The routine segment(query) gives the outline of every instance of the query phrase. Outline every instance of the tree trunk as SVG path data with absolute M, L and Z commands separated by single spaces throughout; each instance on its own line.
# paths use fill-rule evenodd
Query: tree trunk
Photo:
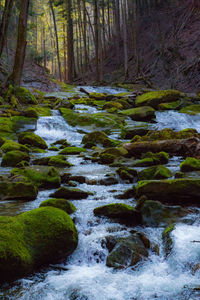
M 26 50 L 27 40 L 26 42 L 27 26 L 28 14 L 29 4 L 29 0 L 21 0 L 20 11 L 18 27 L 18 31 L 17 44 L 15 57 L 13 71 L 8 80 L 8 82 L 9 82 L 16 86 L 19 86 L 21 81 L 22 74 L 24 63 Z
M 61 82 L 62 80 L 61 65 L 60 61 L 59 46 L 58 38 L 57 27 L 56 21 L 55 14 L 52 2 L 52 0 L 50 0 L 49 3 L 53 19 L 54 28 L 56 40 L 56 44 L 57 58 L 58 64 L 59 78 Z
M 74 66 L 74 46 L 73 29 L 72 10 L 72 0 L 68 0 L 66 1 L 67 5 L 67 56 L 68 74 L 68 81 L 71 82 L 73 81 L 75 73 Z
M 5 45 L 6 43 L 8 27 L 10 19 L 12 9 L 14 1 L 15 0 L 6 0 L 5 3 L 5 5 L 1 21 L 0 26 L 0 59 L 2 54 Z
M 99 62 L 99 34 L 98 17 L 98 0 L 94 0 L 94 23 L 95 39 L 95 58 L 96 74 L 96 81 L 98 82 L 100 81 L 100 77 Z

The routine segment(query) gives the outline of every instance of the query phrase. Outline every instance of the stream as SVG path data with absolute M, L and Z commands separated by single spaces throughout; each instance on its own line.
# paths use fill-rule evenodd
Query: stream
M 143 232 L 151 241 L 159 245 L 160 251 L 159 256 L 150 250 L 148 260 L 144 261 L 133 268 L 115 270 L 106 266 L 106 259 L 108 251 L 103 242 L 107 235 L 128 236 L 133 228 L 106 219 L 95 217 L 93 213 L 94 208 L 111 203 L 124 203 L 133 205 L 137 202 L 133 199 L 127 200 L 116 199 L 115 195 L 120 194 L 125 190 L 132 187 L 132 184 L 120 183 L 106 186 L 99 183 L 108 174 L 112 174 L 116 168 L 89 161 L 80 156 L 68 156 L 68 161 L 74 165 L 66 170 L 73 175 L 84 175 L 89 183 L 78 184 L 78 188 L 95 193 L 84 200 L 77 200 L 71 201 L 78 209 L 73 215 L 79 234 L 79 242 L 78 247 L 72 255 L 62 264 L 50 266 L 35 274 L 17 281 L 13 284 L 4 286 L 0 291 L 0 299 L 47 300 L 146 300 L 153 299 L 174 300 L 200 299 L 200 270 L 193 274 L 190 265 L 191 260 L 194 265 L 200 262 L 200 244 L 191 242 L 195 240 L 200 241 L 200 231 L 199 208 L 191 209 L 191 213 L 177 223 L 173 235 L 174 246 L 171 255 L 166 259 L 164 255 L 162 236 L 163 227 L 137 227 L 133 229 Z M 72 145 L 81 146 L 81 142 L 84 135 L 79 129 L 69 126 L 58 111 L 52 111 L 52 116 L 39 118 L 35 132 L 45 140 L 48 145 L 60 139 L 67 139 Z M 156 124 L 152 124 L 155 129 L 171 128 L 177 131 L 187 128 L 194 128 L 200 132 L 200 115 L 191 116 L 173 111 L 157 112 Z M 35 201 L 25 202 L 5 201 L 0 204 L 0 215 L 15 215 L 38 207 L 41 202 L 47 199 L 54 190 L 41 190 Z M 177 171 L 182 160 L 178 157 L 172 157 L 167 166 L 173 173 Z M 74 108 L 81 113 L 82 109 L 87 109 L 87 112 L 96 113 L 96 108 L 78 105 Z M 43 156 L 56 155 L 56 152 L 47 151 L 47 154 L 34 154 L 35 158 Z M 10 168 L 0 168 L 0 172 L 10 172 Z M 129 121 L 129 125 L 135 126 L 137 122 Z M 91 184 L 92 180 L 97 180 L 97 184 Z M 106 92 L 111 93 L 112 89 L 108 88 Z M 101 87 L 101 92 L 106 90 Z

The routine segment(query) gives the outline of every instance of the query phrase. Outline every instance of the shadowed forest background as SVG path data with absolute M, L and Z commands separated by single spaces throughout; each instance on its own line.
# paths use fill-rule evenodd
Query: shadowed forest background
M 48 90 L 48 81 L 45 87 L 46 72 L 51 74 L 55 79 L 66 82 L 84 83 L 114 83 L 118 82 L 135 83 L 141 83 L 151 88 L 157 87 L 162 88 L 176 88 L 186 91 L 199 91 L 200 87 L 200 17 L 200 0 L 170 0 L 166 1 L 152 0 L 65 0 L 36 0 L 29 3 L 26 56 L 23 77 L 23 85 L 30 85 Z M 9 9 L 7 20 L 8 29 L 4 36 L 4 44 L 2 41 L 3 33 L 1 37 L 0 81 L 5 81 L 13 68 L 18 31 L 18 20 L 21 4 L 29 1 L 10 0 L 0 2 L 1 33 L 3 24 L 3 15 L 6 9 Z

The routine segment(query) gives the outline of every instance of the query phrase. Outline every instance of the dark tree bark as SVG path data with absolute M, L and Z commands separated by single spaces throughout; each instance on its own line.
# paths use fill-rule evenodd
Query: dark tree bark
M 21 0 L 20 9 L 19 21 L 18 26 L 18 31 L 17 44 L 15 57 L 13 71 L 9 78 L 8 77 L 8 82 L 14 85 L 15 86 L 19 86 L 21 81 L 22 73 L 24 64 L 26 48 L 27 43 L 26 39 L 27 29 L 28 11 L 29 7 L 29 0 Z
M 15 0 L 6 0 L 5 3 L 5 5 L 1 21 L 0 26 L 0 59 L 2 54 L 5 45 L 6 43 L 8 27 L 10 19 L 12 9 L 14 1 Z
M 66 0 L 67 8 L 67 56 L 68 74 L 68 81 L 71 82 L 73 81 L 75 73 L 74 66 L 74 46 L 73 29 L 72 10 L 72 0 Z

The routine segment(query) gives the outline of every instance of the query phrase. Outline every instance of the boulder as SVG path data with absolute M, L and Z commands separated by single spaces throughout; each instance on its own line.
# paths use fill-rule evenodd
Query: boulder
M 178 100 L 178 101 L 167 103 L 162 103 L 158 105 L 158 110 L 162 111 L 167 110 L 176 110 L 180 109 L 180 108 L 182 105 L 181 100 Z
M 157 166 L 153 166 L 143 170 L 138 173 L 138 179 L 141 180 L 151 180 L 167 179 L 173 176 L 170 170 L 164 166 L 160 165 Z
M 0 217 L 0 282 L 6 282 L 29 275 L 34 271 L 50 263 L 54 263 L 59 262 L 64 259 L 74 251 L 77 246 L 78 240 L 78 236 L 77 231 L 73 222 L 67 213 L 59 209 L 51 207 L 43 207 L 12 217 Z
M 117 171 L 116 171 L 119 176 L 122 180 L 125 180 L 131 183 L 132 183 L 137 180 L 138 173 L 137 175 L 137 170 L 123 166 L 119 168 L 118 167 Z
M 37 197 L 38 191 L 36 186 L 30 183 L 24 182 L 8 182 L 0 181 L 0 197 L 1 199 L 10 200 L 21 200 L 28 201 L 35 200 Z
M 90 133 L 88 133 L 83 137 L 82 142 L 85 145 L 90 145 L 90 147 L 100 145 L 104 147 L 113 147 L 118 145 L 120 143 L 117 141 L 115 141 L 109 138 L 108 137 L 104 132 L 100 131 L 94 131 Z
M 132 120 L 137 121 L 150 121 L 156 117 L 155 115 L 155 111 L 152 107 L 148 106 L 141 106 L 143 107 L 139 107 L 126 110 L 120 112 L 120 114 L 130 117 Z
M 60 199 L 52 198 L 53 199 L 49 199 L 44 201 L 40 204 L 40 207 L 54 207 L 62 210 L 69 214 L 71 214 L 75 212 L 76 211 L 76 207 L 68 200 L 64 199 Z
M 172 232 L 174 231 L 175 227 L 175 225 L 173 224 L 165 228 L 165 229 L 162 233 L 162 237 L 164 248 L 165 256 L 166 258 L 170 255 L 173 248 L 173 243 Z
M 140 213 L 136 210 L 132 206 L 120 203 L 112 203 L 114 204 L 110 204 L 99 207 L 94 209 L 94 214 L 97 216 L 104 216 L 109 218 L 116 219 L 122 223 L 126 224 L 130 224 L 135 225 L 141 224 L 141 217 Z
M 25 146 L 11 140 L 6 140 L 3 144 L 0 149 L 4 152 L 6 152 L 18 150 L 24 152 L 29 152 L 29 151 L 28 147 Z
M 137 187 L 137 196 L 138 198 L 143 195 L 147 196 L 148 199 L 157 200 L 163 203 L 174 204 L 185 204 L 190 205 L 194 204 L 199 205 L 200 203 L 199 198 L 200 200 L 200 179 L 190 178 L 180 178 L 182 179 L 166 180 L 149 180 L 139 181 Z
M 73 155 L 80 154 L 86 152 L 86 149 L 78 147 L 67 147 L 65 148 L 58 153 L 61 155 Z
M 180 92 L 176 90 L 161 90 L 163 91 L 158 91 L 148 92 L 136 98 L 136 106 L 150 106 L 156 109 L 157 109 L 159 104 L 163 103 L 167 103 L 174 102 L 180 99 L 180 98 L 183 94 Z
M 11 174 L 15 176 L 18 175 L 25 177 L 28 181 L 40 188 L 49 188 L 51 189 L 59 187 L 61 183 L 61 178 L 59 173 L 57 169 L 53 167 L 43 166 L 33 166 L 29 167 L 30 166 L 18 169 L 12 169 Z
M 183 113 L 185 113 L 191 115 L 195 115 L 200 113 L 200 105 L 198 104 L 194 105 L 196 104 L 192 105 L 190 105 L 183 108 L 178 112 Z
M 181 163 L 180 168 L 181 172 L 199 171 L 200 171 L 200 160 L 198 159 L 193 158 L 191 157 L 187 157 L 186 160 Z
M 68 162 L 66 161 L 66 157 L 62 155 L 57 155 L 55 156 L 45 157 L 34 160 L 33 163 L 35 165 L 52 166 L 60 168 L 64 167 L 68 167 L 73 166 Z
M 22 161 L 29 161 L 30 159 L 30 157 L 28 153 L 17 150 L 8 152 L 5 155 L 4 153 L 1 164 L 2 167 L 14 167 L 19 163 Z
M 75 188 L 60 187 L 57 191 L 50 195 L 51 197 L 58 198 L 70 199 L 75 200 L 86 199 L 89 195 L 89 193 L 85 191 Z
M 124 268 L 136 265 L 136 264 L 142 260 L 147 259 L 148 255 L 148 250 L 147 250 L 150 246 L 150 242 L 146 236 L 140 233 L 136 233 L 124 238 L 118 238 L 115 243 L 115 241 L 113 241 L 112 245 L 115 244 L 115 245 L 111 252 L 108 256 L 106 262 L 107 267 L 112 267 L 118 269 Z
M 14 93 L 17 98 L 18 99 L 20 103 L 25 104 L 37 104 L 37 101 L 34 95 L 27 89 L 23 87 L 17 87 L 14 89 Z
M 37 135 L 32 132 L 21 132 L 18 137 L 18 142 L 21 144 L 27 144 L 31 146 L 43 149 L 47 149 L 48 147 L 46 143 L 41 137 Z

